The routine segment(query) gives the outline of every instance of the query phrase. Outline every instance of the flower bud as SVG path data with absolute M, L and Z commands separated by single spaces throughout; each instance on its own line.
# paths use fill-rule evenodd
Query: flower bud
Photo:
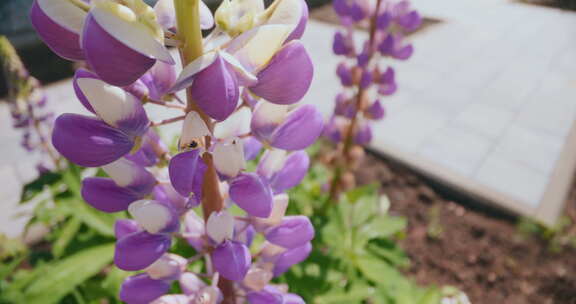
M 303 105 L 288 113 L 283 123 L 281 123 L 271 136 L 270 143 L 273 147 L 286 150 L 302 150 L 314 143 L 323 130 L 323 118 L 321 113 L 312 105 Z
M 229 192 L 231 200 L 250 215 L 258 217 L 265 218 L 269 216 L 272 210 L 272 192 L 268 181 L 255 173 L 250 172 L 248 173 L 242 173 L 231 180 Z
M 235 241 L 226 240 L 217 247 L 214 250 L 211 254 L 213 265 L 215 270 L 228 280 L 237 281 L 243 280 L 251 264 L 251 255 L 246 245 Z
M 364 114 L 367 118 L 375 120 L 380 120 L 384 118 L 385 114 L 385 110 L 382 104 L 379 100 L 376 100 L 366 109 Z
M 345 63 L 344 64 L 343 62 L 338 65 L 337 70 L 336 72 L 341 81 L 342 86 L 349 86 L 353 85 L 353 79 L 351 70 L 347 67 Z
M 314 229 L 309 219 L 305 216 L 286 216 L 279 225 L 273 227 L 266 231 L 265 236 L 268 241 L 274 244 L 287 248 L 292 248 L 300 246 L 308 242 L 314 238 Z
M 291 153 L 285 160 L 282 168 L 273 175 L 270 179 L 270 186 L 274 189 L 274 193 L 280 193 L 293 187 L 300 183 L 307 173 L 309 166 L 309 158 L 307 153 L 303 150 Z
M 137 274 L 126 279 L 122 284 L 119 296 L 121 300 L 129 304 L 136 304 L 149 303 L 160 297 L 169 291 L 170 285 L 167 281 L 151 279 L 147 274 Z

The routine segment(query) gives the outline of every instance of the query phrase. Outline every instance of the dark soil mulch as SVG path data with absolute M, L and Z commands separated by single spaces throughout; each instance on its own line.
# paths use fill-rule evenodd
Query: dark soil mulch
M 576 249 L 565 245 L 557 253 L 550 250 L 549 244 L 541 238 L 520 233 L 515 219 L 496 212 L 486 212 L 470 206 L 478 205 L 460 197 L 456 203 L 440 188 L 402 166 L 389 161 L 382 161 L 369 155 L 357 174 L 359 184 L 378 181 L 392 202 L 391 213 L 406 217 L 409 223 L 405 239 L 400 242 L 411 258 L 413 264 L 405 272 L 420 284 L 429 285 L 453 285 L 466 292 L 473 304 L 519 304 L 576 303 Z M 572 191 L 567 204 L 567 212 L 575 214 L 576 191 Z

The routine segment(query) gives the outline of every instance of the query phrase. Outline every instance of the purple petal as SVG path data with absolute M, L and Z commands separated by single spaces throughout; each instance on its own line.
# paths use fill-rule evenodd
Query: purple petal
M 265 288 L 259 291 L 254 291 L 250 292 L 246 295 L 247 299 L 250 304 L 284 304 L 283 294 L 276 288 L 268 284 Z
M 193 210 L 189 210 L 184 216 L 185 238 L 189 244 L 193 247 L 198 251 L 202 251 L 206 242 L 205 233 L 205 223 Z
M 377 100 L 371 104 L 366 110 L 365 112 L 365 116 L 370 119 L 377 120 L 384 118 L 385 114 L 385 110 L 382 104 L 379 100 Z
M 141 231 L 141 229 L 138 225 L 136 221 L 129 219 L 117 219 L 114 225 L 114 231 L 116 239 L 120 239 L 130 234 Z
M 73 80 L 73 88 L 76 95 L 79 100 L 84 107 L 89 111 L 95 114 L 95 112 L 93 108 L 88 100 L 80 88 L 77 82 L 79 78 L 87 78 L 100 79 L 95 74 L 85 69 L 81 68 L 77 70 L 76 71 Z
M 285 161 L 284 165 L 280 171 L 279 171 L 270 178 L 270 182 L 271 186 L 274 190 L 274 193 L 280 193 L 293 187 L 300 183 L 301 180 L 303 179 L 307 172 L 309 167 L 309 159 L 308 155 L 305 150 L 301 150 L 290 154 Z
M 300 0 L 302 9 L 300 19 L 298 23 L 294 29 L 287 38 L 286 42 L 301 38 L 304 34 L 309 16 L 309 10 L 307 4 L 305 0 Z
M 126 278 L 124 282 L 122 283 L 119 296 L 121 300 L 129 304 L 147 304 L 167 293 L 170 289 L 170 285 L 169 281 L 161 280 L 155 280 L 151 278 L 146 274 L 139 274 Z
M 30 20 L 33 26 L 40 37 L 48 46 L 53 51 L 58 55 L 69 60 L 84 60 L 84 55 L 83 51 L 80 45 L 78 33 L 72 31 L 58 24 L 43 11 L 38 2 L 38 0 L 35 0 L 30 11 Z
M 254 86 L 250 88 L 252 92 L 270 102 L 278 104 L 292 104 L 298 102 L 305 95 L 309 88 L 313 77 L 313 64 L 303 45 L 300 41 L 292 41 L 279 50 L 263 70 L 258 73 L 258 83 Z
M 248 173 L 242 173 L 233 179 L 230 183 L 230 187 L 229 191 L 230 197 L 237 205 L 249 214 L 253 216 L 265 218 L 269 216 L 272 210 L 272 192 L 268 183 L 266 180 L 255 173 L 250 172 Z
M 120 86 L 128 86 L 137 80 L 155 64 L 155 59 L 144 55 L 130 48 L 115 38 L 107 32 L 98 24 L 93 15 L 89 13 L 85 21 L 84 29 L 81 43 L 85 54 L 87 63 L 101 79 L 113 85 Z
M 127 154 L 132 148 L 134 144 L 133 140 L 126 134 L 110 126 L 98 119 L 76 114 L 63 114 L 58 117 L 55 122 L 52 137 L 52 142 L 57 151 L 71 161 L 81 166 L 88 167 L 96 167 L 108 164 Z
M 255 159 L 259 154 L 263 146 L 261 142 L 256 138 L 253 136 L 249 136 L 243 140 L 244 150 L 245 159 L 248 161 L 249 160 Z
M 155 200 L 163 202 L 169 204 L 175 208 L 178 213 L 183 213 L 188 209 L 196 206 L 190 206 L 188 199 L 182 196 L 175 190 L 171 184 L 159 184 L 154 188 L 153 195 Z
M 312 246 L 310 242 L 304 243 L 304 245 L 290 249 L 280 254 L 276 259 L 274 263 L 274 268 L 273 272 L 275 277 L 279 276 L 288 270 L 290 267 L 303 261 L 308 257 L 312 249 Z
M 128 235 L 117 241 L 114 259 L 116 266 L 122 270 L 131 271 L 141 270 L 149 266 L 161 257 L 169 248 L 171 244 L 170 236 L 159 234 L 152 234 L 142 231 Z
M 178 154 L 171 159 L 169 165 L 169 174 L 172 185 L 179 194 L 185 197 L 189 197 L 191 193 L 194 193 L 196 197 L 201 198 L 202 181 L 206 167 L 201 158 L 199 149 L 187 151 Z
M 323 118 L 321 113 L 312 105 L 304 105 L 289 113 L 286 119 L 274 132 L 271 137 L 271 145 L 276 148 L 287 150 L 301 150 L 314 143 L 323 130 Z
M 234 281 L 239 281 L 244 278 L 251 264 L 251 255 L 246 245 L 235 241 L 225 241 L 214 250 L 211 255 L 214 267 L 214 269 L 220 273 L 224 278 Z
M 379 30 L 385 30 L 389 27 L 391 20 L 391 16 L 389 12 L 384 12 L 377 17 L 376 25 Z
M 339 55 L 347 55 L 349 52 L 346 41 L 344 35 L 340 32 L 339 31 L 335 33 L 332 47 L 334 54 Z
M 350 7 L 348 4 L 347 0 L 334 0 L 332 4 L 335 11 L 340 17 L 344 17 L 350 15 Z
M 294 248 L 303 245 L 313 239 L 315 233 L 314 228 L 307 216 L 286 216 L 280 224 L 267 230 L 265 234 L 266 239 L 271 243 L 287 248 Z
M 145 78 L 146 74 L 138 80 L 131 84 L 131 85 L 124 87 L 124 90 L 133 95 L 139 100 L 143 100 L 145 97 L 150 95 L 150 91 L 148 87 L 143 81 L 144 77 Z
M 421 17 L 417 11 L 412 11 L 400 17 L 396 20 L 397 23 L 406 30 L 409 31 L 413 31 L 417 29 L 421 24 L 422 22 Z
M 366 70 L 363 71 L 361 77 L 360 84 L 359 84 L 361 88 L 365 89 L 369 87 L 372 83 L 372 75 L 371 71 L 370 71 L 366 69 Z
M 150 167 L 155 165 L 158 161 L 158 155 L 162 155 L 167 153 L 168 149 L 161 140 L 156 132 L 150 127 L 147 132 L 142 139 L 142 147 L 132 154 L 127 155 L 124 157 L 141 166 L 146 167 Z
M 142 198 L 144 198 L 128 188 L 118 186 L 112 179 L 97 177 L 90 177 L 84 179 L 82 182 L 82 186 L 81 193 L 84 200 L 93 207 L 101 211 L 111 213 L 127 210 L 128 206 L 133 202 Z
M 177 75 L 176 74 L 175 66 L 165 63 L 161 61 L 157 61 L 154 65 L 142 79 L 143 82 L 145 83 L 149 90 L 149 97 L 154 100 L 162 100 L 164 96 L 175 83 Z M 171 0 L 164 0 L 169 1 Z
M 203 288 L 207 286 L 198 276 L 193 273 L 188 272 L 184 272 L 179 279 L 179 284 L 182 291 L 187 295 L 195 295 L 199 293 Z
M 392 34 L 388 34 L 380 44 L 378 48 L 382 55 L 390 55 L 394 53 L 395 45 L 395 39 L 393 35 Z
M 365 124 L 361 125 L 356 132 L 354 139 L 354 142 L 359 145 L 366 145 L 371 142 L 372 136 L 372 130 L 369 124 Z
M 292 293 L 287 293 L 289 294 L 285 294 L 283 300 L 284 301 L 283 304 L 305 304 L 305 302 L 299 295 Z
M 359 3 L 355 2 L 354 1 L 350 9 L 350 15 L 355 22 L 358 22 L 363 20 L 366 16 L 366 12 L 364 12 L 363 8 Z
M 238 103 L 239 97 L 239 89 L 238 80 L 234 72 L 228 66 L 224 59 L 218 56 L 212 64 L 194 76 L 194 80 L 190 89 L 192 93 L 192 97 L 200 108 L 209 116 L 219 121 L 225 120 L 228 116 L 234 112 Z
M 345 63 L 340 63 L 337 68 L 336 72 L 341 81 L 342 86 L 351 86 L 353 83 L 353 79 L 351 70 L 347 67 Z
M 413 51 L 413 46 L 410 44 L 407 45 L 402 47 L 394 51 L 393 56 L 395 58 L 399 60 L 405 60 L 409 59 L 412 55 L 414 50 Z
M 129 213 L 138 223 L 140 227 L 141 227 L 149 233 L 154 234 L 165 234 L 175 232 L 179 230 L 180 223 L 179 220 L 179 215 L 173 207 L 168 203 L 152 200 L 144 199 L 133 202 L 128 208 Z

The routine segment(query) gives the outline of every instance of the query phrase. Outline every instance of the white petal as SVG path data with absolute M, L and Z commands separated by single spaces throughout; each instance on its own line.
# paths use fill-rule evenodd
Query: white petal
M 156 14 L 158 22 L 165 30 L 171 29 L 176 27 L 176 20 L 174 4 L 173 0 L 159 0 L 154 6 L 154 10 Z
M 225 175 L 231 177 L 236 177 L 241 170 L 245 169 L 246 165 L 244 155 L 242 142 L 237 138 L 235 138 L 230 140 L 216 143 L 213 150 L 214 164 L 218 172 Z
M 48 16 L 55 22 L 61 26 L 65 27 L 69 30 L 79 34 L 82 30 L 85 18 L 87 13 L 69 1 L 55 0 L 38 0 L 38 5 L 44 12 Z
M 163 43 L 163 37 L 161 37 L 144 24 L 140 22 L 136 13 L 126 6 L 111 2 L 96 2 L 96 6 L 90 11 L 99 25 L 111 35 L 135 51 L 147 56 L 172 64 L 175 62 Z
M 151 200 L 140 200 L 129 204 L 128 211 L 135 220 L 143 229 L 152 234 L 157 233 L 166 227 L 172 219 L 172 215 L 166 206 L 158 202 Z
M 131 161 L 124 158 L 121 158 L 111 163 L 101 167 L 114 181 L 118 186 L 125 187 L 129 185 L 137 179 L 139 173 L 141 173 L 141 169 L 137 165 Z
M 242 107 L 231 115 L 225 120 L 216 124 L 214 130 L 214 136 L 219 139 L 225 139 L 239 136 L 251 133 L 250 132 L 250 125 L 251 121 L 252 113 L 250 109 L 246 107 Z
M 253 114 L 253 120 L 257 120 L 259 125 L 278 124 L 282 123 L 287 115 L 289 109 L 289 105 L 280 105 L 268 102 L 262 100 L 257 104 Z
M 258 165 L 258 173 L 269 178 L 278 171 L 283 168 L 285 161 L 287 157 L 287 153 L 285 150 L 277 149 L 272 149 L 266 151 Z
M 265 66 L 268 62 L 281 47 L 291 31 L 292 26 L 275 24 L 273 25 L 265 25 L 257 27 L 246 32 L 239 36 L 231 42 L 226 51 L 230 53 L 236 57 L 244 67 L 250 71 L 254 71 Z
M 194 141 L 201 146 L 203 146 L 205 136 L 210 136 L 211 134 L 208 128 L 203 120 L 197 112 L 191 111 L 186 116 L 183 123 L 183 126 L 179 145 L 181 149 L 190 147 L 191 143 Z
M 271 15 L 265 24 L 283 24 L 288 25 L 297 26 L 302 16 L 303 8 L 303 0 L 277 0 L 267 9 L 271 11 Z
M 289 197 L 287 193 L 283 193 L 278 195 L 274 196 L 273 204 L 273 208 L 270 216 L 264 219 L 260 218 L 255 218 L 256 224 L 261 225 L 274 226 L 280 224 L 286 212 L 288 205 L 289 201 Z
M 187 264 L 187 260 L 179 255 L 173 254 L 165 254 L 146 269 L 147 274 L 153 279 L 157 280 L 167 278 L 175 275 L 184 271 Z
M 218 212 L 214 212 L 210 214 L 206 224 L 206 231 L 209 237 L 217 243 L 219 244 L 226 240 L 232 239 L 233 235 L 234 227 L 234 218 L 232 214 L 225 210 Z
M 190 63 L 182 70 L 173 87 L 170 91 L 172 92 L 180 90 L 191 85 L 193 81 L 193 76 L 210 66 L 217 58 L 218 54 L 217 52 L 208 52 L 199 57 Z
M 238 78 L 243 86 L 251 86 L 256 84 L 258 80 L 257 76 L 245 69 L 243 65 L 233 56 L 226 52 L 219 52 L 220 56 L 228 63 L 232 66 Z
M 211 11 L 207 5 L 202 1 L 201 0 L 199 5 L 200 15 L 200 20 L 201 28 L 204 29 L 209 29 L 213 27 L 214 25 L 214 19 Z M 169 0 L 169 1 L 173 3 L 173 0 Z
M 78 85 L 99 117 L 112 126 L 118 126 L 117 123 L 121 120 L 132 115 L 141 102 L 136 97 L 122 89 L 122 88 L 110 85 L 98 79 L 92 78 L 79 78 L 77 81 Z

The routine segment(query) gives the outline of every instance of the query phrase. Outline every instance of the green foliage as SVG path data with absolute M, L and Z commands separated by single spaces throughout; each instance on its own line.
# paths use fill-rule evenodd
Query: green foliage
M 526 217 L 520 219 L 517 224 L 517 228 L 521 235 L 525 237 L 536 237 L 546 242 L 550 251 L 553 252 L 559 252 L 568 247 L 576 248 L 576 235 L 574 232 L 575 222 L 572 217 L 567 216 L 563 216 L 552 226 L 546 226 L 530 218 Z
M 67 168 L 60 172 L 45 173 L 23 187 L 21 203 L 35 203 L 34 213 L 27 227 L 38 225 L 47 227 L 47 233 L 41 236 L 40 242 L 33 244 L 28 249 L 21 241 L 9 239 L 0 236 L 0 258 L 2 262 L 0 269 L 0 303 L 90 303 L 105 300 L 111 303 L 118 302 L 116 297 L 120 283 L 126 273 L 112 270 L 105 276 L 104 271 L 110 267 L 113 255 L 113 225 L 115 220 L 124 215 L 112 215 L 99 212 L 85 203 L 80 194 L 82 174 L 100 174 L 96 172 L 87 172 L 69 163 Z
M 316 229 L 316 237 L 313 242 L 313 250 L 309 258 L 286 273 L 281 281 L 289 284 L 290 290 L 301 295 L 310 303 L 347 303 L 420 304 L 439 303 L 442 295 L 440 289 L 434 287 L 424 288 L 418 286 L 402 274 L 401 270 L 409 266 L 409 260 L 401 248 L 396 244 L 396 240 L 402 238 L 407 224 L 404 218 L 387 214 L 389 203 L 387 197 L 378 195 L 378 185 L 368 185 L 351 190 L 344 194 L 338 204 L 327 202 L 327 196 L 322 190 L 322 184 L 326 179 L 326 170 L 320 166 L 314 166 L 302 184 L 291 191 L 290 213 L 303 213 L 311 217 Z

